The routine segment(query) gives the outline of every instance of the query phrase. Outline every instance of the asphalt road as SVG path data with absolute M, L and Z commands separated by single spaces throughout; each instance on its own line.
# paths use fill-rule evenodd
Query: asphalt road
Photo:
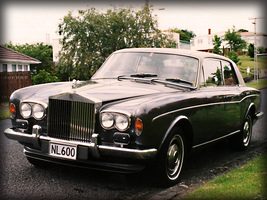
M 125 199 L 178 199 L 197 187 L 219 175 L 227 172 L 232 169 L 243 165 L 252 159 L 266 152 L 267 140 L 266 126 L 267 112 L 267 88 L 261 91 L 263 96 L 262 103 L 262 109 L 265 114 L 263 118 L 257 122 L 253 128 L 253 135 L 250 148 L 244 152 L 237 152 L 225 141 L 201 150 L 191 153 L 190 157 L 186 160 L 180 179 L 180 183 L 170 188 L 160 188 L 153 186 L 145 172 L 134 174 L 121 174 L 81 169 L 56 165 L 52 165 L 44 169 L 37 168 L 28 163 L 27 159 L 23 156 L 23 146 L 17 142 L 6 138 L 2 132 L 11 125 L 10 120 L 0 120 L 0 146 L 1 172 L 0 198 L 3 199 L 67 199 Z

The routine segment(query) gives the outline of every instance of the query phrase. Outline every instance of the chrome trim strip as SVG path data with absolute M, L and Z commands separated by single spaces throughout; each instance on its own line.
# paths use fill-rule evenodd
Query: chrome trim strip
M 197 147 L 205 145 L 219 140 L 227 137 L 240 132 L 240 130 L 233 132 L 227 135 L 222 136 L 222 137 L 211 140 L 197 145 L 195 145 L 191 148 L 197 148 Z
M 204 107 L 217 105 L 226 104 L 231 104 L 240 103 L 245 99 L 253 96 L 257 97 L 260 95 L 249 95 L 245 97 L 239 101 L 223 102 L 211 103 L 199 105 L 186 107 L 184 108 L 182 108 L 168 112 L 162 114 L 157 116 L 152 119 L 152 122 L 157 119 L 161 117 L 165 116 L 169 114 L 175 113 L 180 111 L 187 110 L 195 108 L 199 108 Z

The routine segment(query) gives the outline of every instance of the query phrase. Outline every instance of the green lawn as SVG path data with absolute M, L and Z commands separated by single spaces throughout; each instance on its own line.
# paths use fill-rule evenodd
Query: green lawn
M 246 86 L 251 87 L 258 89 L 265 88 L 267 87 L 267 79 L 262 79 L 264 80 L 259 80 L 258 82 L 254 82 L 246 83 Z
M 0 110 L 0 119 L 5 119 L 10 118 L 9 109 L 8 110 L 9 103 L 7 102 L 2 103 L 0 105 L 1 107 L 5 107 L 7 109 Z
M 243 55 L 241 56 L 239 56 L 239 57 L 241 64 L 242 65 L 237 66 L 242 69 L 247 69 L 248 65 L 250 68 L 250 69 L 254 69 L 254 58 L 250 58 L 249 56 Z M 261 69 L 266 68 L 266 64 L 267 58 L 264 58 L 262 57 L 257 59 L 258 64 L 258 68 Z
M 241 74 L 245 81 L 253 80 L 254 74 L 251 70 L 254 70 L 254 58 L 250 58 L 249 56 L 243 55 L 241 56 L 239 56 L 239 57 L 241 64 L 242 65 L 238 65 L 239 71 L 240 69 Z M 267 58 L 264 58 L 262 57 L 257 59 L 257 65 L 259 69 L 262 69 L 267 68 Z M 247 70 L 248 66 L 250 69 L 250 73 L 248 74 L 247 75 Z
M 10 118 L 9 111 L 4 110 L 0 110 L 0 119 L 6 119 Z
M 256 158 L 242 167 L 235 169 L 224 175 L 220 176 L 213 180 L 201 186 L 196 190 L 190 193 L 182 199 L 190 199 L 253 199 L 267 199 L 267 186 L 266 182 L 267 178 L 267 170 L 266 166 L 267 158 L 267 154 L 261 156 Z

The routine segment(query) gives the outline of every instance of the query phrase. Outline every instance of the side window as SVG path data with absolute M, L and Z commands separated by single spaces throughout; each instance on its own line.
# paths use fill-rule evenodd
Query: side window
M 223 85 L 223 81 L 221 65 L 220 60 L 209 59 L 205 59 L 203 63 L 204 80 L 201 82 L 201 86 L 219 86 Z
M 237 85 L 237 79 L 234 71 L 231 66 L 231 63 L 227 61 L 222 61 L 223 70 L 224 74 L 224 82 L 226 86 L 232 86 Z

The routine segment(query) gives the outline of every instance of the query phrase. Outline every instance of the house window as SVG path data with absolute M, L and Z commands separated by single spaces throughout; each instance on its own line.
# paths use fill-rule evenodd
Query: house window
M 28 65 L 24 65 L 24 71 L 28 71 Z
M 22 71 L 22 65 L 18 65 L 18 71 Z
M 7 72 L 7 64 L 2 64 L 2 66 L 3 72 Z
M 12 64 L 12 72 L 16 72 L 16 64 Z

